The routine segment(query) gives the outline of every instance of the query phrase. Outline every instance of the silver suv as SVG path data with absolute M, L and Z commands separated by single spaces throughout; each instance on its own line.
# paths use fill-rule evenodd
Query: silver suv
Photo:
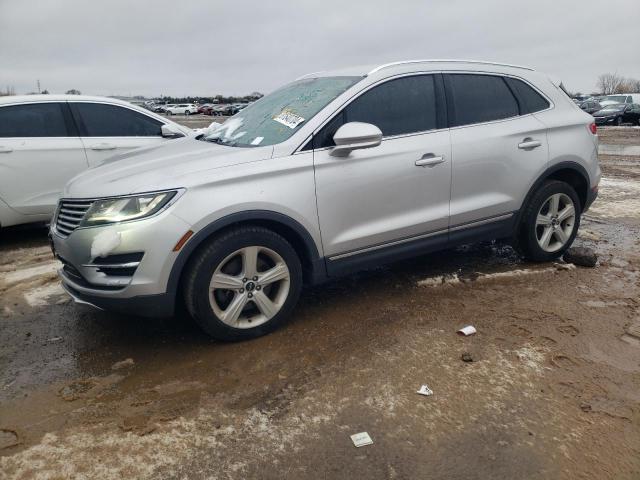
M 508 239 L 531 261 L 547 261 L 561 256 L 575 238 L 581 215 L 596 197 L 600 175 L 594 119 L 579 109 L 546 75 L 521 67 L 473 61 L 408 61 L 368 68 L 357 68 L 307 75 L 267 96 L 201 135 L 139 150 L 81 174 L 67 185 L 50 230 L 55 252 L 64 265 L 60 273 L 64 287 L 79 302 L 141 315 L 171 315 L 180 301 L 207 333 L 226 341 L 263 335 L 280 325 L 294 308 L 302 287 L 354 271 L 459 244 L 490 239 Z

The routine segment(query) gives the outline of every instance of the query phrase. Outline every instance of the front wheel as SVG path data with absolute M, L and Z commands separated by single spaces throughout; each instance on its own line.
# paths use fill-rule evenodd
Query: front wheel
M 518 242 L 519 249 L 526 259 L 538 262 L 550 261 L 561 257 L 571 245 L 575 238 L 579 227 L 581 211 L 581 205 L 575 190 L 567 183 L 555 180 L 544 183 L 533 195 L 523 213 Z
M 284 238 L 272 231 L 261 227 L 246 226 L 233 229 L 212 239 L 190 262 L 187 272 L 184 293 L 187 309 L 196 321 L 209 335 L 224 341 L 233 341 L 258 337 L 274 330 L 284 322 L 297 302 L 302 286 L 302 269 L 300 261 L 294 249 Z
M 622 117 L 618 117 L 616 120 L 616 122 L 617 126 L 621 126 L 623 122 Z
M 184 113 L 186 114 L 184 115 L 188 115 L 187 116 L 191 114 L 192 113 L 188 110 L 187 109 Z

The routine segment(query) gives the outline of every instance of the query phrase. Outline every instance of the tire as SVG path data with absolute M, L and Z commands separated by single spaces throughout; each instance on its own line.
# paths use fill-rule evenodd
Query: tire
M 536 262 L 547 262 L 561 257 L 570 246 L 576 237 L 580 222 L 581 206 L 578 196 L 573 188 L 565 182 L 553 180 L 544 183 L 534 194 L 526 206 L 522 216 L 516 247 L 526 259 Z M 573 207 L 573 216 L 569 215 L 572 210 L 568 207 Z
M 298 300 L 302 285 L 302 267 L 297 253 L 285 239 L 271 230 L 255 226 L 244 226 L 229 230 L 213 238 L 200 248 L 190 261 L 186 271 L 184 286 L 185 304 L 190 314 L 202 329 L 211 336 L 222 341 L 239 341 L 258 337 L 273 331 L 285 322 Z M 251 268 L 251 261 L 245 260 L 254 258 L 254 251 L 257 268 Z M 267 279 L 267 273 L 271 274 L 271 279 Z
M 617 126 L 621 126 L 623 122 L 622 117 L 618 117 L 616 120 L 616 124 Z
M 187 110 L 183 113 L 187 116 L 191 114 L 192 113 L 188 110 Z
M 171 117 L 172 113 L 171 111 L 167 111 L 166 113 L 169 117 L 170 115 Z

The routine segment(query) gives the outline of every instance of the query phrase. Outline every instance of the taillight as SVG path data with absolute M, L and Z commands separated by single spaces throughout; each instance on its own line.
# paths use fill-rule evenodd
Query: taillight
M 597 134 L 597 127 L 595 123 L 591 123 L 588 128 L 589 128 L 590 132 L 595 135 Z

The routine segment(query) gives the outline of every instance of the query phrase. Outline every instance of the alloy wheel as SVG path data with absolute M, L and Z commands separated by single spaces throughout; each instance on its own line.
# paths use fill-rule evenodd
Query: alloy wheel
M 259 246 L 248 246 L 231 253 L 218 265 L 212 276 L 209 287 L 209 302 L 214 313 L 224 323 L 234 328 L 244 329 L 256 327 L 272 319 L 282 308 L 288 297 L 291 281 L 290 273 L 286 263 L 278 253 L 268 248 Z
M 567 244 L 572 234 L 575 225 L 576 215 L 575 205 L 569 196 L 563 193 L 557 193 L 550 196 L 542 205 L 537 215 L 536 222 L 536 238 L 540 247 L 546 252 L 552 253 L 557 251 Z

